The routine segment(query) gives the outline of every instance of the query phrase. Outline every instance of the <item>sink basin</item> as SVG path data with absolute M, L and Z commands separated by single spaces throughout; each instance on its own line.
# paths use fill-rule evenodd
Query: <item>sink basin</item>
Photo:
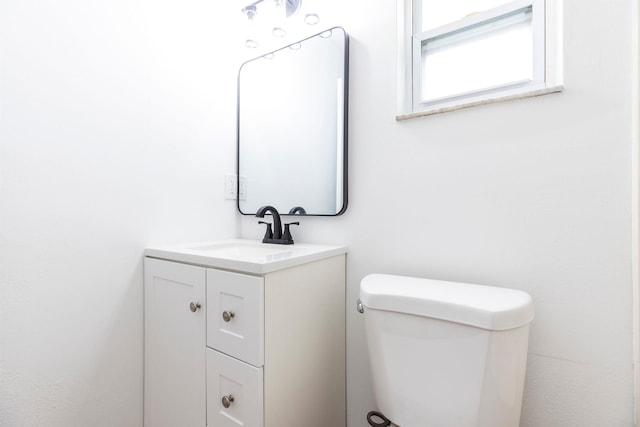
M 269 260 L 287 257 L 291 255 L 291 251 L 288 251 L 285 246 L 265 244 L 249 241 L 233 241 L 229 242 L 223 242 L 193 246 L 188 249 L 212 256 L 235 259 L 260 259 Z
M 284 245 L 270 244 L 264 244 L 258 241 L 236 239 L 212 242 L 202 242 L 182 245 L 151 247 L 145 249 L 145 256 L 211 267 L 248 273 L 262 274 L 346 253 L 346 248 L 338 246 L 303 244 Z

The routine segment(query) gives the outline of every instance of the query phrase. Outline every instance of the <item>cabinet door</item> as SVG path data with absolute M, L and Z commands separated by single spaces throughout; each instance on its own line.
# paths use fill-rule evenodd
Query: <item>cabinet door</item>
M 209 427 L 263 427 L 263 368 L 258 368 L 211 349 L 207 349 L 207 419 Z
M 148 258 L 145 258 L 145 304 L 144 423 L 145 427 L 174 427 L 178 426 L 201 427 L 206 426 L 206 373 L 205 290 L 206 270 L 202 268 Z
M 207 342 L 208 346 L 258 367 L 263 365 L 264 355 L 264 279 L 261 277 L 210 269 L 207 272 L 207 299 L 208 305 L 207 328 Z

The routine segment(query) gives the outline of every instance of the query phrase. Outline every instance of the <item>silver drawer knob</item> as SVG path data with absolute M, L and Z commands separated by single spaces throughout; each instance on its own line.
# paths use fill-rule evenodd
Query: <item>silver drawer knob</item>
M 235 317 L 235 313 L 231 311 L 225 311 L 222 313 L 222 317 L 225 322 L 229 322 L 231 319 Z
M 234 397 L 231 394 L 227 396 L 223 396 L 221 400 L 224 408 L 229 408 L 234 401 Z
M 199 309 L 201 308 L 201 304 L 197 302 L 191 302 L 189 307 L 191 312 L 195 312 Z

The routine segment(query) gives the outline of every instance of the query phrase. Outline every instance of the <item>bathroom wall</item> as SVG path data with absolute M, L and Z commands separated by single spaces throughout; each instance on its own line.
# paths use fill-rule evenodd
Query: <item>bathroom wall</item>
M 222 67 L 223 47 L 216 36 L 216 2 L 196 0 L 152 0 L 66 1 L 0 0 L 0 426 L 5 427 L 140 427 L 142 423 L 142 252 L 146 244 L 224 238 L 236 236 L 234 202 L 223 200 L 224 172 L 234 172 L 235 136 L 219 134 L 219 123 L 234 123 L 235 69 Z
M 531 327 L 530 347 L 522 421 L 522 427 L 632 426 L 633 418 L 631 235 L 631 97 L 632 1 L 615 0 L 564 0 L 565 91 L 559 94 L 481 107 L 396 123 L 396 76 L 395 1 L 342 1 L 336 12 L 351 37 L 350 126 L 350 205 L 345 215 L 337 218 L 305 218 L 294 233 L 299 242 L 337 242 L 349 247 L 347 303 L 348 335 L 348 427 L 365 427 L 364 414 L 374 408 L 361 316 L 354 310 L 360 278 L 370 273 L 393 273 L 522 289 L 534 296 L 537 315 Z M 241 219 L 241 235 L 258 238 L 262 231 L 251 217 Z
M 238 217 L 233 202 L 223 200 L 223 173 L 234 171 L 235 115 L 235 74 L 243 56 L 234 43 L 226 7 L 237 8 L 237 3 L 194 0 L 136 0 L 40 2 L 33 0 L 0 1 L 0 426 L 141 426 L 142 409 L 142 297 L 141 256 L 143 247 L 154 242 L 202 240 L 235 236 L 257 238 L 263 234 L 252 217 Z M 538 315 L 532 326 L 522 427 L 627 426 L 633 425 L 631 295 L 631 1 L 618 0 L 564 0 L 565 92 L 560 94 L 482 107 L 396 123 L 395 2 L 384 0 L 328 0 L 316 3 L 326 24 L 342 24 L 351 35 L 350 170 L 350 206 L 345 215 L 335 218 L 304 218 L 294 234 L 299 242 L 336 242 L 348 246 L 348 427 L 365 427 L 364 414 L 374 407 L 361 317 L 354 310 L 360 278 L 369 273 L 382 272 L 471 282 L 522 289 L 533 295 Z

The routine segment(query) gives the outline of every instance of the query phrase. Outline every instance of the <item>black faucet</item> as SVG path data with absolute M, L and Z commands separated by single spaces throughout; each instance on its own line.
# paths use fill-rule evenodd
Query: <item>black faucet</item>
M 281 219 L 279 214 L 276 208 L 267 205 L 259 208 L 255 216 L 263 219 L 266 213 L 271 213 L 273 220 L 273 231 L 272 236 L 273 234 L 272 240 L 278 240 L 282 238 L 282 232 Z
M 259 223 L 267 225 L 267 230 L 262 241 L 263 243 L 284 244 L 293 244 L 294 242 L 289 229 L 289 225 L 299 225 L 299 222 L 285 224 L 285 231 L 283 235 L 282 225 L 280 215 L 274 206 L 267 206 L 260 207 L 255 216 L 259 218 L 264 218 L 265 214 L 270 213 L 273 218 L 273 229 L 271 228 L 271 224 L 261 221 Z

